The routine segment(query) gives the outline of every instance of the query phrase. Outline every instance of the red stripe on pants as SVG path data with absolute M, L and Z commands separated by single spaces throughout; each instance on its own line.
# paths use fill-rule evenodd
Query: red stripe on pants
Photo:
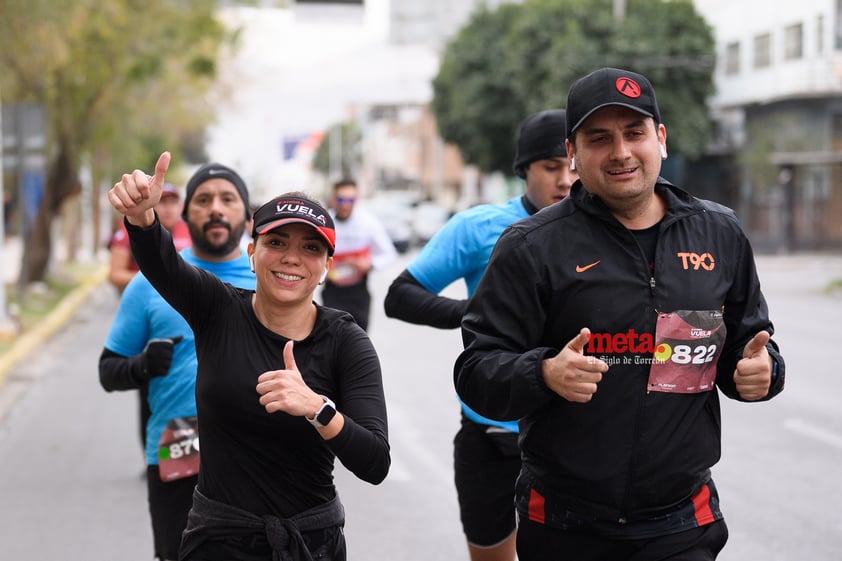
M 543 496 L 538 493 L 533 489 L 531 489 L 528 507 L 528 516 L 530 521 L 536 522 L 541 524 L 545 524 L 545 501 Z
M 714 516 L 711 510 L 709 502 L 710 500 L 710 491 L 708 486 L 704 485 L 696 495 L 692 499 L 695 510 L 695 518 L 699 526 L 702 526 L 714 522 Z

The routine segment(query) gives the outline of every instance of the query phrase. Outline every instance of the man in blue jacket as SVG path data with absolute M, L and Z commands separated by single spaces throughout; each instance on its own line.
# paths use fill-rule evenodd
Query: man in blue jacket
M 513 172 L 526 181 L 524 194 L 499 205 L 486 204 L 473 207 L 455 215 L 425 246 L 409 266 L 393 281 L 385 301 L 386 315 L 409 322 L 441 328 L 459 328 L 467 302 L 438 295 L 444 288 L 460 279 L 464 280 L 470 297 L 486 268 L 493 247 L 502 231 L 511 224 L 565 198 L 577 176 L 571 170 L 564 143 L 565 110 L 554 109 L 539 112 L 526 118 L 520 127 Z M 516 420 L 500 421 L 484 417 L 462 403 L 462 424 L 454 440 L 454 470 L 462 523 L 472 561 L 512 561 L 515 557 L 515 537 L 516 519 L 513 501 L 515 480 L 520 469 Z
M 757 276 L 752 249 L 732 210 L 715 203 L 695 198 L 659 177 L 662 159 L 667 158 L 666 133 L 651 84 L 643 75 L 606 67 L 575 81 L 568 94 L 566 147 L 580 178 L 564 201 L 510 227 L 501 237 L 462 321 L 464 349 L 454 368 L 456 391 L 473 410 L 493 418 L 519 418 L 522 465 L 515 494 L 519 520 L 517 551 L 520 561 L 689 560 L 715 560 L 728 535 L 710 470 L 721 453 L 719 392 L 741 402 L 770 400 L 784 388 L 784 362 L 770 338 L 774 331 Z

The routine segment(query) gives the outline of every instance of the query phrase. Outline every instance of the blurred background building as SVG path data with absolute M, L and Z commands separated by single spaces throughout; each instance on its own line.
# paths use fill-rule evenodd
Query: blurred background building
M 716 40 L 716 94 L 710 101 L 711 117 L 716 133 L 706 155 L 698 161 L 686 163 L 682 175 L 686 187 L 697 195 L 717 200 L 735 208 L 759 250 L 780 252 L 837 248 L 842 244 L 842 18 L 842 0 L 812 0 L 772 6 L 763 0 L 694 0 L 698 11 L 711 24 Z M 388 190 L 413 190 L 419 198 L 432 200 L 454 211 L 477 202 L 497 201 L 508 196 L 510 190 L 501 178 L 486 178 L 477 190 L 476 171 L 462 167 L 457 150 L 440 142 L 428 105 L 432 96 L 430 86 L 442 49 L 481 3 L 492 8 L 501 3 L 475 0 L 371 0 L 367 2 L 298 2 L 296 7 L 300 19 L 325 16 L 326 11 L 356 27 L 359 34 L 370 33 L 379 57 L 388 52 L 400 53 L 396 80 L 402 85 L 392 93 L 383 85 L 360 92 L 346 104 L 342 118 L 354 121 L 360 133 L 361 168 L 356 170 L 367 194 Z M 379 74 L 392 73 L 396 67 L 381 63 L 372 53 L 369 61 Z
M 444 48 L 479 6 L 498 7 L 505 0 L 263 0 L 245 5 L 230 1 L 218 14 L 228 26 L 241 29 L 241 45 L 219 62 L 219 87 L 213 93 L 216 121 L 207 132 L 207 157 L 237 168 L 247 180 L 256 203 L 287 190 L 305 190 L 326 198 L 330 183 L 341 175 L 355 175 L 366 199 L 383 198 L 375 204 L 403 238 L 422 241 L 446 214 L 481 202 L 500 202 L 521 188 L 518 180 L 500 175 L 484 176 L 462 162 L 458 148 L 442 142 L 431 110 L 432 88 Z M 703 158 L 687 163 L 671 156 L 666 165 L 679 168 L 681 185 L 697 195 L 734 207 L 759 252 L 788 252 L 842 248 L 842 0 L 811 0 L 773 5 L 764 0 L 694 0 L 696 8 L 712 28 L 716 40 L 715 95 L 708 101 L 715 133 Z M 21 201 L 27 201 L 21 182 L 9 176 L 4 193 L 4 229 L 13 237 L 19 229 Z M 66 224 L 85 226 L 90 220 L 90 186 L 84 184 L 82 195 Z M 320 155 L 330 161 L 327 172 L 317 173 L 313 164 Z M 103 201 L 101 233 L 107 237 L 109 208 Z M 16 149 L 6 140 L 7 173 L 12 167 Z M 91 239 L 72 230 L 59 232 L 62 239 Z M 4 107 L 4 130 L 12 121 L 10 108 Z M 630 9 L 625 0 L 614 0 L 615 10 Z
M 708 158 L 717 176 L 731 186 L 729 203 L 740 213 L 757 249 L 783 252 L 842 247 L 842 74 L 842 0 L 804 0 L 797 2 L 771 4 L 762 0 L 694 0 L 697 9 L 715 31 L 717 60 L 715 79 L 717 92 L 710 104 L 717 133 Z

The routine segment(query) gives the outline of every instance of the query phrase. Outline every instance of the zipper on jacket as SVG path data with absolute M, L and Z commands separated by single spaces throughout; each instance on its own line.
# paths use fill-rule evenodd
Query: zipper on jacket
M 655 293 L 656 283 L 654 272 L 654 267 L 650 268 L 650 264 L 646 254 L 636 236 L 632 231 L 626 228 L 626 230 L 636 245 L 645 267 L 646 273 L 649 277 L 648 282 L 650 292 L 650 296 L 654 297 Z M 655 251 L 657 252 L 657 241 Z
M 636 407 L 637 411 L 634 422 L 635 426 L 634 431 L 635 437 L 628 470 L 628 476 L 620 508 L 621 515 L 617 519 L 618 524 L 623 525 L 627 523 L 628 504 L 638 463 L 637 451 L 639 447 L 639 441 L 641 417 L 646 406 L 646 400 L 649 393 L 648 388 L 647 391 L 639 395 Z M 645 251 L 634 233 L 627 229 L 637 247 L 647 275 L 650 295 L 649 307 L 654 309 L 656 284 L 655 271 L 655 259 L 660 239 L 660 230 L 655 245 L 655 249 L 651 266 Z

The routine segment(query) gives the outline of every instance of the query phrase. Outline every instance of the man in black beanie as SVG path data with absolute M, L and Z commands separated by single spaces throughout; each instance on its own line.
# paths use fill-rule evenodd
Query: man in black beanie
M 211 162 L 203 165 L 192 175 L 186 186 L 185 202 L 182 215 L 189 226 L 195 245 L 201 245 L 201 250 L 212 255 L 227 255 L 240 244 L 244 233 L 250 228 L 251 212 L 248 190 L 244 181 L 239 174 L 229 167 L 215 162 Z M 225 219 L 225 213 L 220 211 L 224 208 L 229 208 L 233 205 L 243 205 L 246 223 L 232 223 Z M 203 222 L 190 221 L 187 214 L 191 208 L 203 215 Z M 193 199 L 199 186 L 205 186 L 195 201 Z
M 412 323 L 447 329 L 459 328 L 468 300 L 457 300 L 438 295 L 444 288 L 460 279 L 464 280 L 469 296 L 473 294 L 486 268 L 492 249 L 503 230 L 511 224 L 565 198 L 577 176 L 571 169 L 564 143 L 566 124 L 564 110 L 553 109 L 533 114 L 521 124 L 512 171 L 525 180 L 525 193 L 501 205 L 479 205 L 458 213 L 428 242 L 415 259 L 392 283 L 385 300 L 386 315 Z M 462 425 L 454 440 L 454 469 L 461 519 L 472 561 L 513 561 L 515 557 L 516 522 L 514 504 L 515 481 L 520 470 L 517 421 L 496 421 L 479 415 L 462 403 Z

